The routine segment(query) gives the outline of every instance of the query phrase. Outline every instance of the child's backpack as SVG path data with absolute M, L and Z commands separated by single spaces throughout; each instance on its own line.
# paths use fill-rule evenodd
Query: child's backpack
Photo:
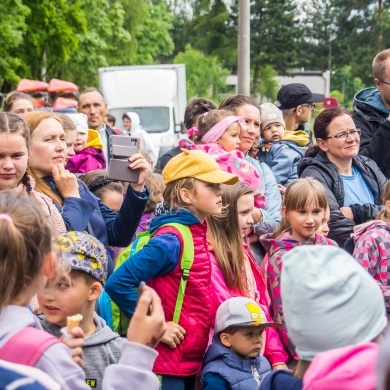
M 180 266 L 182 271 L 182 275 L 179 286 L 173 318 L 173 322 L 178 323 L 179 321 L 185 293 L 186 285 L 194 259 L 194 245 L 192 235 L 188 226 L 177 223 L 167 223 L 158 228 L 152 235 L 150 232 L 142 232 L 137 234 L 136 239 L 132 244 L 121 252 L 118 256 L 114 272 L 128 259 L 135 253 L 142 249 L 150 240 L 154 236 L 170 233 L 176 235 L 180 241 L 181 247 L 180 260 Z M 98 302 L 99 315 L 104 318 L 108 326 L 122 337 L 126 337 L 128 327 L 130 320 L 111 299 L 103 288 L 103 291 Z
M 21 364 L 33 367 L 49 347 L 61 341 L 47 332 L 35 328 L 27 327 L 14 334 L 0 349 L 0 359 L 13 363 Z

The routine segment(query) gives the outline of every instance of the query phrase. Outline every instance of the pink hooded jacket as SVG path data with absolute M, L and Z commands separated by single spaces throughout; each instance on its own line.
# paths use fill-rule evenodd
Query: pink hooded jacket
M 211 250 L 210 255 L 211 262 L 212 288 L 214 296 L 214 312 L 216 312 L 220 304 L 231 297 L 238 296 L 245 296 L 245 294 L 238 290 L 234 290 L 227 287 L 223 274 L 218 265 L 218 262 L 213 252 Z M 266 338 L 264 354 L 272 366 L 285 363 L 288 359 L 288 355 L 284 349 L 277 332 L 274 328 L 266 328 Z M 267 296 L 266 286 L 260 270 L 247 245 L 245 245 L 244 250 L 250 262 L 252 272 L 254 277 L 258 295 L 258 302 L 266 315 L 268 320 L 271 321 Z
M 379 345 L 375 343 L 363 343 L 332 350 L 319 354 L 314 358 L 303 379 L 303 390 L 328 390 L 332 389 L 343 390 L 354 390 L 358 389 L 373 390 L 377 389 L 376 370 L 379 349 Z

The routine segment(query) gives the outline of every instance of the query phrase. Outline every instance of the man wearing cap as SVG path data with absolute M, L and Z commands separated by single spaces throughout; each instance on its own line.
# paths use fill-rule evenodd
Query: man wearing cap
M 359 153 L 374 160 L 387 178 L 390 178 L 390 79 L 390 49 L 386 49 L 378 53 L 374 59 L 372 65 L 375 87 L 366 88 L 356 93 L 353 104 L 353 110 L 352 117 L 357 128 L 361 129 L 360 144 L 360 151 Z
M 275 103 L 283 113 L 284 118 L 287 130 L 297 131 L 302 130 L 306 132 L 309 136 L 309 144 L 313 143 L 312 131 L 308 128 L 307 124 L 310 120 L 312 112 L 315 107 L 315 103 L 323 102 L 326 97 L 322 94 L 312 93 L 306 85 L 299 83 L 294 83 L 282 86 L 277 95 L 277 100 Z

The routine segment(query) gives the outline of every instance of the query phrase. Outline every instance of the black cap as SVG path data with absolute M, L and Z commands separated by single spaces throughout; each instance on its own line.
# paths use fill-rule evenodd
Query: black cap
M 299 83 L 294 83 L 282 86 L 277 95 L 277 100 L 274 104 L 281 109 L 287 109 L 294 108 L 298 106 L 306 103 L 310 103 L 323 102 L 326 97 L 322 94 L 312 93 L 306 85 Z

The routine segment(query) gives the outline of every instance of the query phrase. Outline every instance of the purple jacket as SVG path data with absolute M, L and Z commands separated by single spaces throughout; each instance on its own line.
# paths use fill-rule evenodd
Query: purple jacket
M 86 173 L 92 170 L 102 169 L 106 169 L 106 159 L 102 150 L 91 146 L 84 149 L 77 154 L 71 157 L 66 165 L 66 169 L 73 173 Z

